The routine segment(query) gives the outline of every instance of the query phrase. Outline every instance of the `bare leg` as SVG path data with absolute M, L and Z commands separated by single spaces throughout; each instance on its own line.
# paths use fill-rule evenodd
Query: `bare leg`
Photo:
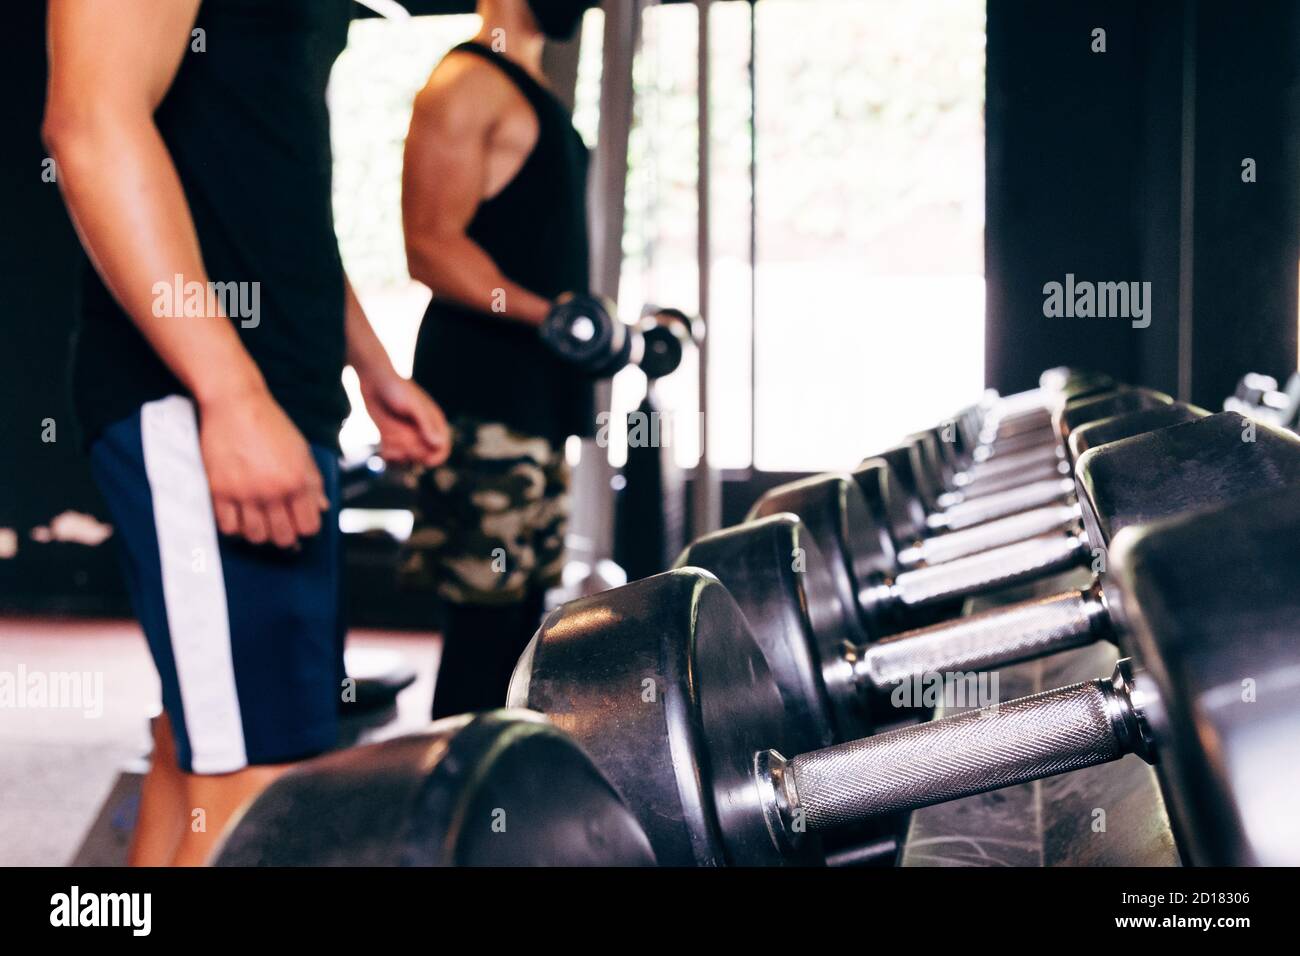
M 128 854 L 128 866 L 167 866 L 174 856 L 185 826 L 186 806 L 183 775 L 178 766 L 174 741 L 167 715 L 163 713 L 151 720 L 153 747 L 149 769 L 143 780 L 137 819 Z
M 233 773 L 220 775 L 184 775 L 184 826 L 171 864 L 177 866 L 204 866 L 227 825 L 239 809 L 292 765 L 250 767 Z

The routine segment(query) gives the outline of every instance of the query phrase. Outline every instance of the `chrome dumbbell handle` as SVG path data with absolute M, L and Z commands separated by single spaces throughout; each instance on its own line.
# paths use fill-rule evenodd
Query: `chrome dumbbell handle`
M 959 530 L 1031 509 L 1067 500 L 1074 492 L 1073 480 L 1066 478 L 1055 478 L 1043 481 L 1036 481 L 1017 488 L 953 504 L 945 510 L 930 515 L 927 519 L 927 526 L 934 531 L 952 531 Z
M 1008 471 L 989 477 L 984 477 L 968 482 L 956 481 L 954 487 L 961 496 L 963 502 L 969 502 L 973 500 L 1013 489 L 1017 489 L 1031 483 L 1059 479 L 1069 474 L 1069 466 L 1063 459 L 1058 458 L 1023 469 Z M 965 479 L 966 473 L 957 476 L 958 479 Z
M 1063 532 L 1077 526 L 1081 518 L 1081 511 L 1077 504 L 1056 504 L 1033 509 L 963 529 L 925 539 L 916 545 L 902 550 L 899 555 L 900 562 L 906 567 L 941 564 L 959 558 L 1053 532 Z
M 982 447 L 976 449 L 972 456 L 974 463 L 964 472 L 956 477 L 957 487 L 964 487 L 1010 473 L 1022 474 L 1049 465 L 1056 465 L 1063 460 L 1060 446 L 1050 444 L 1034 449 L 1009 455 L 980 455 L 988 450 Z
M 864 821 L 878 815 L 901 812 L 1109 762 L 1131 752 L 1151 760 L 1151 742 L 1143 710 L 1134 702 L 1133 677 L 1128 661 L 1121 661 L 1111 679 L 1090 681 L 804 754 L 788 760 L 770 750 L 755 756 L 756 780 L 774 840 L 796 840 L 800 831 L 822 831 Z
M 981 427 L 977 437 L 980 443 L 1001 452 L 1023 449 L 1042 442 L 1050 442 L 1054 437 L 1051 414 L 1047 409 L 1036 413 L 1001 419 L 984 423 Z
M 860 693 L 880 693 L 917 675 L 987 670 L 1088 644 L 1110 635 L 1109 618 L 1098 585 L 1082 590 L 1074 590 L 992 609 L 964 618 L 906 632 L 878 643 L 859 646 L 846 652 L 851 659 L 854 685 Z
M 888 599 L 905 607 L 922 607 L 1045 577 L 1080 565 L 1088 553 L 1086 540 L 1080 532 L 1037 537 L 939 564 L 901 573 L 888 586 Z M 871 607 L 878 598 L 873 589 L 861 596 L 863 607 Z

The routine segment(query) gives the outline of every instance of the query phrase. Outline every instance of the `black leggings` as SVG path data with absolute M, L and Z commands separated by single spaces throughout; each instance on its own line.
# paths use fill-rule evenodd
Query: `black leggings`
M 509 681 L 518 658 L 539 626 L 543 607 L 543 591 L 529 591 L 521 602 L 493 606 L 446 604 L 441 661 L 438 670 L 432 709 L 433 719 L 504 706 Z

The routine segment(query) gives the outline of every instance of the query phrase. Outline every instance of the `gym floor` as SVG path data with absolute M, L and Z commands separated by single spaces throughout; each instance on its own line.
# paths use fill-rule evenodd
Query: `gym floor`
M 0 866 L 60 866 L 71 862 L 120 772 L 137 764 L 148 749 L 147 721 L 159 708 L 159 685 L 138 626 L 132 621 L 14 617 L 0 619 L 0 672 L 88 672 L 102 675 L 103 698 L 94 717 L 71 709 L 7 710 L 0 731 Z M 418 681 L 399 696 L 397 719 L 383 727 L 383 736 L 404 733 L 427 723 L 440 643 L 435 635 L 361 630 L 349 634 L 349 646 L 399 651 L 417 668 Z

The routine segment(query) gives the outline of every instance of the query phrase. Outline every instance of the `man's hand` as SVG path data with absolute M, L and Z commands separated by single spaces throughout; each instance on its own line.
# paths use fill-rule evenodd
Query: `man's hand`
M 393 373 L 377 382 L 362 381 L 361 389 L 368 413 L 376 424 L 381 435 L 380 454 L 390 464 L 418 464 L 434 468 L 447 460 L 451 449 L 450 433 L 444 413 L 421 387 Z
M 316 535 L 321 527 L 321 513 L 330 507 L 324 492 L 322 478 L 305 438 L 266 391 L 259 391 L 200 407 L 200 444 L 212 496 L 217 525 L 223 534 L 238 535 L 255 544 L 273 543 L 280 548 L 293 548 L 299 539 Z

